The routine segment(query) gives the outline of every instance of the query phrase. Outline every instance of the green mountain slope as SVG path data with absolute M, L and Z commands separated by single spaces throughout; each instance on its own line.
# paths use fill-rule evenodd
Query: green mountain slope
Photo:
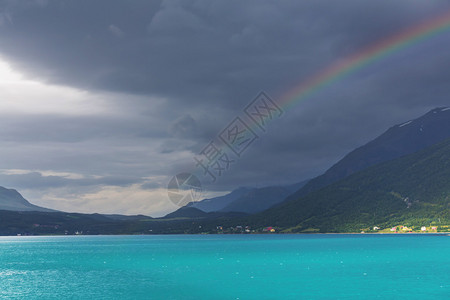
M 267 226 L 276 226 L 288 232 L 357 232 L 361 230 L 366 230 L 375 226 L 382 228 L 399 225 L 412 226 L 428 226 L 432 224 L 442 226 L 450 224 L 450 139 L 415 153 L 374 166 L 352 175 L 340 181 L 300 198 L 295 199 L 250 218 L 249 223 L 254 227 Z
M 343 179 L 348 176 L 371 166 L 417 152 L 421 150 L 450 138 L 450 108 L 441 107 L 432 110 L 426 114 L 416 119 L 391 127 L 384 133 L 368 143 L 352 151 L 334 165 L 323 174 L 311 180 L 303 187 L 287 199 L 288 201 L 294 199 L 302 197 L 311 192 L 316 191 L 328 185 Z

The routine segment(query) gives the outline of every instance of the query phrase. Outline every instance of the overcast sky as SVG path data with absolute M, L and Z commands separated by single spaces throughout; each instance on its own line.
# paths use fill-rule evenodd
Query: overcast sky
M 446 31 L 367 66 L 323 89 L 287 110 L 267 126 L 266 132 L 253 128 L 258 138 L 213 182 L 196 167 L 194 158 L 228 126 L 261 91 L 265 91 L 275 102 L 290 90 L 326 67 L 396 33 L 436 17 L 450 10 L 449 1 L 417 0 L 323 0 L 281 1 L 267 0 L 251 1 L 233 0 L 161 1 L 75 0 L 71 1 L 31 0 L 16 1 L 0 0 L 0 185 L 18 190 L 34 204 L 67 211 L 136 214 L 160 216 L 177 208 L 168 198 L 166 188 L 171 177 L 181 172 L 194 172 L 209 195 L 219 194 L 241 186 L 263 186 L 295 183 L 319 175 L 350 151 L 374 138 L 393 125 L 418 117 L 434 107 L 450 105 L 450 30 Z

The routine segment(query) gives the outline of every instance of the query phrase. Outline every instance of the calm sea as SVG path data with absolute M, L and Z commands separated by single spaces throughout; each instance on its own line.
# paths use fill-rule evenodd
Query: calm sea
M 85 236 L 63 237 L 0 237 L 0 298 L 27 299 L 450 299 L 450 237 L 426 235 L 189 235 L 171 236 Z

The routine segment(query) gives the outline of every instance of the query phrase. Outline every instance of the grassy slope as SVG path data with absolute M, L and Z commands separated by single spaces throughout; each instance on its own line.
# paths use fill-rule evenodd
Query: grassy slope
M 253 226 L 277 226 L 291 232 L 313 231 L 328 232 L 354 232 L 377 226 L 384 228 L 390 226 L 401 225 L 415 226 L 428 225 L 433 222 L 439 225 L 439 217 L 441 224 L 450 224 L 450 139 L 416 153 L 374 166 L 358 173 L 352 175 L 343 180 L 312 193 L 256 215 L 249 220 Z

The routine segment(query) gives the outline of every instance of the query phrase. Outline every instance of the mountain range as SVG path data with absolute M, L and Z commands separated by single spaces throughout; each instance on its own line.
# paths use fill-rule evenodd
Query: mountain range
M 295 184 L 283 186 L 274 186 L 258 188 L 241 187 L 223 196 L 221 196 L 196 202 L 192 202 L 186 205 L 188 207 L 193 207 L 205 212 L 239 212 L 249 214 L 251 214 L 263 211 L 283 201 L 288 196 L 304 186 L 309 181 L 303 181 Z M 184 208 L 180 208 L 179 211 L 185 211 Z
M 46 234 L 50 233 L 59 234 L 81 231 L 92 234 L 155 233 L 184 233 L 217 232 L 218 228 L 254 228 L 257 232 L 270 225 L 282 232 L 350 232 L 369 231 L 373 228 L 386 228 L 397 225 L 414 226 L 433 224 L 443 230 L 448 230 L 450 223 L 450 172 L 450 108 L 437 108 L 420 117 L 394 126 L 370 142 L 350 152 L 322 175 L 307 181 L 288 186 L 276 186 L 257 188 L 241 187 L 226 195 L 192 203 L 162 218 L 155 219 L 147 216 L 132 216 L 64 213 L 36 206 L 24 199 L 17 191 L 0 187 L 0 234 Z
M 259 188 L 239 188 L 226 195 L 191 203 L 186 206 L 197 208 L 205 212 L 241 212 L 251 214 L 258 213 L 284 202 L 294 200 L 327 186 L 371 166 L 413 153 L 444 140 L 450 137 L 450 108 L 442 107 L 431 110 L 426 114 L 416 119 L 401 123 L 390 128 L 383 134 L 366 144 L 352 151 L 330 168 L 321 176 L 289 186 L 278 186 Z
M 247 222 L 255 226 L 263 226 L 269 224 L 280 228 L 287 232 L 358 232 L 362 230 L 369 231 L 372 227 L 386 228 L 399 225 L 420 227 L 425 225 L 446 226 L 450 225 L 450 138 L 442 142 L 419 151 L 399 158 L 370 167 L 349 176 L 344 179 L 301 197 L 285 202 L 281 205 L 270 209 L 251 217 Z
M 445 139 L 450 137 L 450 108 L 443 107 L 434 109 L 419 118 L 396 125 L 390 128 L 383 134 L 366 144 L 352 151 L 330 168 L 323 174 L 309 181 L 304 187 L 299 190 L 288 199 L 291 200 L 308 194 L 357 172 L 363 170 L 368 167 L 406 155 L 410 154 L 435 144 Z

